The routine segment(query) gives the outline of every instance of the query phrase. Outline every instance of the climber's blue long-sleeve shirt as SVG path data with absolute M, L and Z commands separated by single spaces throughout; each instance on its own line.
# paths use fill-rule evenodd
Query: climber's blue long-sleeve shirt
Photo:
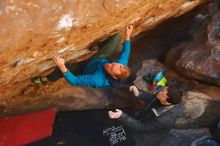
M 129 42 L 128 40 L 124 42 L 122 51 L 118 60 L 105 59 L 101 59 L 95 58 L 93 59 L 86 65 L 82 75 L 75 75 L 68 71 L 64 73 L 64 77 L 68 83 L 69 83 L 75 86 L 82 86 L 98 88 L 106 88 L 111 86 L 109 81 L 107 73 L 104 68 L 104 65 L 107 63 L 115 62 L 120 63 L 127 66 L 130 54 L 130 40 Z

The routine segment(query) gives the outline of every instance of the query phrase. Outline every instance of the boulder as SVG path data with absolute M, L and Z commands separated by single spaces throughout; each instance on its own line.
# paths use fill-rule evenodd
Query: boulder
M 172 129 L 171 131 L 166 138 L 162 143 L 161 146 L 178 146 L 176 145 L 181 146 L 190 146 L 194 140 L 198 139 L 202 137 L 212 137 L 209 131 L 210 130 L 206 128 L 202 128 L 198 129 L 198 128 L 196 129 Z
M 220 117 L 219 111 L 220 109 L 219 105 L 220 105 L 220 98 L 219 88 L 216 88 L 215 91 L 216 91 L 215 95 L 210 95 L 199 90 L 194 90 L 188 91 L 184 97 L 183 98 L 183 102 L 184 108 L 182 117 L 178 119 L 176 123 L 177 127 L 186 128 L 191 128 L 206 127 L 211 126 L 216 119 Z M 211 89 L 207 86 L 206 86 L 207 91 Z
M 23 114 L 28 112 L 32 112 L 41 110 L 46 109 L 52 107 L 56 107 L 58 111 L 86 110 L 97 109 L 111 109 L 117 107 L 117 108 L 132 107 L 130 106 L 140 107 L 141 105 L 136 98 L 134 98 L 132 94 L 128 94 L 128 86 L 120 88 L 120 90 L 116 89 L 98 89 L 83 87 L 85 88 L 77 87 L 73 86 L 66 83 L 65 79 L 61 79 L 56 82 L 44 85 L 38 86 L 28 86 L 18 95 L 14 97 L 8 98 L 0 101 L 0 117 L 5 116 Z
M 0 64 L 0 99 L 10 98 L 18 94 L 28 86 L 30 85 L 30 78 L 46 72 L 56 65 L 50 59 L 57 53 L 67 61 L 71 60 L 75 62 L 86 59 L 93 53 L 86 48 L 88 48 L 99 40 L 103 39 L 116 33 L 123 33 L 127 25 L 132 24 L 135 26 L 135 31 L 134 35 L 151 28 L 154 27 L 161 22 L 169 18 L 178 16 L 209 0 L 192 0 L 194 1 L 178 0 L 175 1 L 171 0 L 153 0 L 149 1 L 141 0 L 101 0 L 79 1 L 75 0 L 71 1 L 62 0 L 48 1 L 2 0 L 0 6 L 1 7 L 0 14 L 0 37 Z
M 199 28 L 195 32 L 194 39 L 188 42 L 183 43 L 177 47 L 173 48 L 166 56 L 166 64 L 174 69 L 178 73 L 188 78 L 198 80 L 199 82 L 206 83 L 217 86 L 220 86 L 220 31 L 220 11 L 217 11 L 216 13 L 210 16 L 199 15 L 200 19 L 203 17 L 204 19 L 197 23 L 201 24 L 196 26 Z

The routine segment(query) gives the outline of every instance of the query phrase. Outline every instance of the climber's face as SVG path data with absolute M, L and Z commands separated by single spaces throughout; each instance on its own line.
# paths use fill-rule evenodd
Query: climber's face
M 104 67 L 106 71 L 106 72 L 114 78 L 117 79 L 117 77 L 116 76 L 120 74 L 121 74 L 121 69 L 125 66 L 119 63 L 107 63 L 107 65 L 106 63 Z

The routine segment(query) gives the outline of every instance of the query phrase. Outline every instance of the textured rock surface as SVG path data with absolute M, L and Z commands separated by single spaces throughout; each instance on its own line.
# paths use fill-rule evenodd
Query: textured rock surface
M 211 125 L 212 123 L 215 119 L 220 117 L 219 111 L 220 109 L 219 104 L 220 106 L 220 95 L 219 88 L 215 88 L 214 92 L 216 92 L 214 94 L 210 95 L 207 93 L 202 92 L 202 90 L 198 90 L 192 89 L 192 91 L 188 91 L 186 95 L 184 96 L 183 101 L 184 107 L 183 116 L 179 119 L 177 121 L 177 126 L 182 127 L 205 127 Z M 213 90 L 212 88 L 207 86 L 204 88 L 208 91 Z
M 1 36 L 0 41 L 0 64 L 1 62 L 0 71 L 0 99 L 11 98 L 19 93 L 30 84 L 30 78 L 51 69 L 54 65 L 51 59 L 52 56 L 58 53 L 67 60 L 79 61 L 79 59 L 85 59 L 91 52 L 85 49 L 98 40 L 115 33 L 124 30 L 125 26 L 132 23 L 137 26 L 135 34 L 155 26 L 162 21 L 168 18 L 180 15 L 190 10 L 201 3 L 206 1 L 204 0 L 196 0 L 192 1 L 184 0 L 165 0 L 152 0 L 148 1 L 144 0 L 98 0 L 84 1 L 76 0 L 70 1 L 66 0 L 44 1 L 6 0 L 2 0 L 0 4 L 0 32 Z
M 29 86 L 20 94 L 15 97 L 9 98 L 1 102 L 0 109 L 0 116 L 13 115 L 20 114 L 28 112 L 42 110 L 51 107 L 55 107 L 59 110 L 81 110 L 96 109 L 113 108 L 116 106 L 122 108 L 126 106 L 140 106 L 140 103 L 138 103 L 136 98 L 128 94 L 128 87 L 124 88 L 120 88 L 120 90 L 112 89 L 114 90 L 104 89 L 97 89 L 85 88 L 75 87 L 67 84 L 65 80 L 62 79 L 54 83 L 49 84 L 42 86 Z
M 173 129 L 169 134 L 167 138 L 162 142 L 161 146 L 190 146 L 193 141 L 204 136 L 209 137 L 211 137 L 211 133 L 210 135 L 209 130 L 204 128 L 205 129 L 180 129 L 182 130 L 178 129 Z
M 210 16 L 200 15 L 198 15 L 198 22 L 196 23 L 201 23 L 200 28 L 196 31 L 195 32 L 194 38 L 192 41 L 185 43 L 182 44 L 176 48 L 172 49 L 167 56 L 166 62 L 176 70 L 180 74 L 189 78 L 198 80 L 204 83 L 208 83 L 214 85 L 220 86 L 220 30 L 220 11 L 217 11 L 214 15 Z

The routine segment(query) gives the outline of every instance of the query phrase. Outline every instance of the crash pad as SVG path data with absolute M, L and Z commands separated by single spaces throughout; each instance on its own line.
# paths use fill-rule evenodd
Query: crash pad
M 22 115 L 6 117 L 0 118 L 0 130 L 1 128 L 0 137 L 0 146 L 19 146 L 33 142 L 49 136 L 52 134 L 53 126 L 55 118 L 56 110 L 55 108 L 51 108 L 43 111 L 33 112 L 35 113 L 30 113 Z
M 53 133 L 51 137 L 28 145 L 29 146 L 52 146 L 56 145 L 65 146 L 134 146 L 135 144 L 131 134 L 128 129 L 117 120 L 110 119 L 108 116 L 108 110 L 88 110 L 84 111 L 65 111 L 57 113 L 55 123 L 54 129 Z M 125 112 L 129 112 L 128 110 Z

